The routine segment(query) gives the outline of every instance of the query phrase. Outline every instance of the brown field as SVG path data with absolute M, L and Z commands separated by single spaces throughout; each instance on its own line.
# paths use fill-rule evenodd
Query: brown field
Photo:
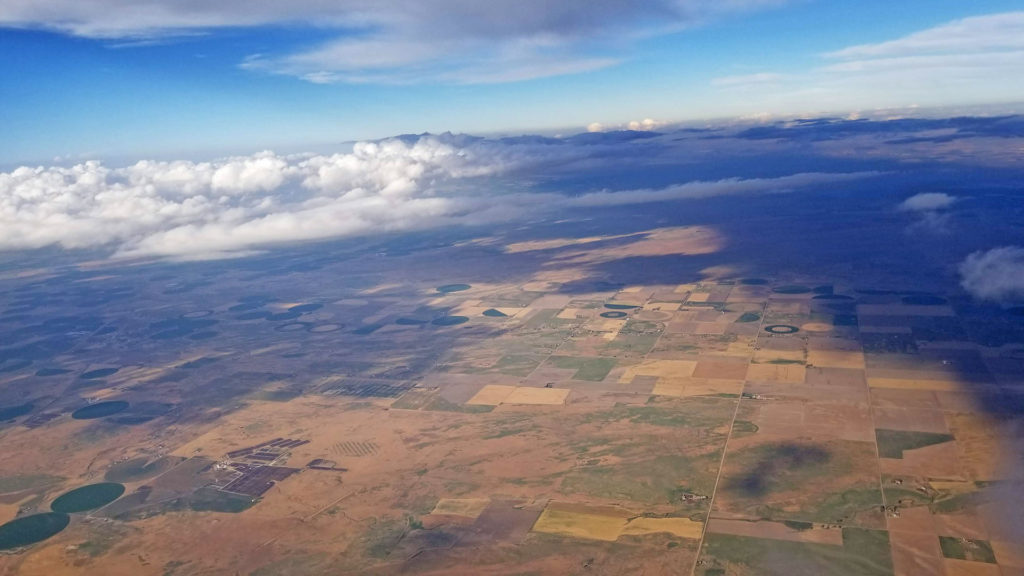
M 846 544 L 841 526 L 887 530 L 896 574 L 1015 574 L 1024 571 L 1024 543 L 1006 526 L 1001 491 L 1016 493 L 1008 453 L 1013 421 L 987 416 L 983 393 L 1004 382 L 1019 384 L 1022 361 L 1012 347 L 902 339 L 908 349 L 879 351 L 878 333 L 920 334 L 920 322 L 944 326 L 956 311 L 950 306 L 904 306 L 897 295 L 854 292 L 867 279 L 807 279 L 807 287 L 833 284 L 856 296 L 861 326 L 833 326 L 829 301 L 771 292 L 786 281 L 714 259 L 726 240 L 713 228 L 681 227 L 610 236 L 543 239 L 491 236 L 459 245 L 476 254 L 456 267 L 430 242 L 403 255 L 378 248 L 327 262 L 331 278 L 309 283 L 292 273 L 258 277 L 229 268 L 185 299 L 162 293 L 169 281 L 135 281 L 143 294 L 102 320 L 125 330 L 45 360 L 72 372 L 49 379 L 32 375 L 44 362 L 1 378 L 12 391 L 7 407 L 32 400 L 32 412 L 3 423 L 4 456 L 0 468 L 0 522 L 40 510 L 67 489 L 102 480 L 114 462 L 174 456 L 175 467 L 125 482 L 127 495 L 105 510 L 77 515 L 67 529 L 51 539 L 0 556 L 1 575 L 368 574 L 690 574 L 708 534 L 766 540 L 775 545 L 805 544 L 826 555 Z M 69 414 L 90 400 L 115 398 L 170 407 L 149 421 L 73 420 Z M 956 440 L 904 451 L 902 459 L 877 458 L 875 429 L 950 433 Z M 999 566 L 941 558 L 939 535 L 991 541 Z M 210 341 L 148 338 L 151 324 L 203 318 L 209 312 L 218 335 Z M 303 302 L 323 305 L 283 332 L 278 321 L 240 315 L 249 306 L 279 314 Z M 304 441 L 273 451 L 274 468 L 230 453 L 278 438 Z M 217 486 L 260 496 L 242 511 L 218 511 Z M 652 258 L 649 270 L 635 277 L 617 272 L 625 259 Z M 727 575 L 752 576 L 758 559 L 779 567 L 769 551 L 749 565 L 729 564 Z M 623 319 L 600 318 L 608 302 L 635 305 Z M 106 379 L 79 379 L 80 373 L 103 366 L 120 368 Z M 764 322 L 801 327 L 791 336 L 764 333 Z M 445 327 L 429 324 L 432 318 L 467 315 L 471 322 Z M 470 283 L 470 290 L 439 294 L 437 288 L 449 283 Z M 91 278 L 94 287 L 119 282 L 117 273 Z M 747 312 L 765 312 L 763 321 L 736 322 Z M 125 334 L 142 334 L 138 350 L 128 348 Z M 19 485 L 20 475 L 45 475 L 37 484 Z M 973 332 L 990 327 L 974 318 L 963 319 Z M 494 267 L 494 258 L 515 256 L 512 266 Z M 882 512 L 882 485 L 889 505 L 900 509 Z M 763 274 L 763 285 L 740 282 Z M 492 307 L 508 317 L 483 316 Z M 691 270 L 684 255 L 700 256 Z

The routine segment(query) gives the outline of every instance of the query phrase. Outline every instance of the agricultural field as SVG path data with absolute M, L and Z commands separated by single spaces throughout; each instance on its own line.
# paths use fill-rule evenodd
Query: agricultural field
M 904 283 L 851 277 L 839 268 L 789 272 L 764 263 L 749 271 L 716 260 L 714 236 L 682 226 L 618 235 L 533 240 L 514 230 L 497 237 L 404 240 L 391 245 L 353 243 L 234 262 L 180 266 L 150 263 L 54 269 L 2 282 L 0 370 L 0 574 L 507 574 L 882 575 L 1022 573 L 1024 541 L 1004 514 L 1007 495 L 1020 494 L 1020 472 L 1006 465 L 1021 419 L 1005 410 L 1004 385 L 1020 386 L 1024 348 L 977 329 L 980 312 L 953 294 L 922 292 Z M 626 266 L 637 257 L 651 265 Z

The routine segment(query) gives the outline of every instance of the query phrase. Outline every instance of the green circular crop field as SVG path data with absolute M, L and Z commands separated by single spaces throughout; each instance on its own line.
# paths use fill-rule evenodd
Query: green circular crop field
M 403 317 L 399 318 L 395 321 L 396 324 L 405 326 L 420 325 L 426 324 L 428 322 L 425 320 L 413 318 Z
M 788 285 L 784 286 L 780 286 L 773 289 L 773 292 L 780 294 L 802 294 L 809 293 L 813 290 L 809 287 L 798 285 Z
M 86 372 L 80 375 L 80 379 L 98 379 L 113 375 L 119 371 L 119 368 L 100 368 L 102 369 L 97 369 Z
M 340 324 L 319 324 L 321 325 L 316 325 L 309 328 L 309 332 L 314 333 L 325 333 L 334 332 L 342 329 L 344 325 Z
M 508 315 L 496 309 L 492 308 L 484 311 L 482 314 L 488 317 L 507 317 Z
M 276 327 L 275 326 L 275 330 L 281 332 L 292 332 L 309 330 L 312 326 L 312 323 L 304 322 L 292 322 L 290 323 L 282 324 Z
M 0 550 L 6 550 L 21 547 L 48 539 L 65 529 L 70 521 L 70 517 L 63 513 L 50 512 L 21 517 L 6 523 L 0 526 Z
M 437 291 L 441 293 L 449 293 L 463 291 L 470 289 L 472 285 L 466 284 L 448 284 L 437 287 Z
M 738 323 L 748 323 L 759 322 L 761 319 L 761 312 L 745 312 L 735 321 Z
M 799 328 L 789 325 L 771 325 L 764 328 L 765 331 L 774 334 L 793 334 L 799 332 Z
M 452 326 L 462 324 L 468 322 L 469 318 L 464 316 L 445 316 L 438 318 L 434 319 L 431 323 L 438 326 Z
M 0 408 L 0 421 L 11 420 L 31 412 L 34 406 L 32 403 L 26 403 L 21 405 L 9 406 Z
M 77 410 L 72 413 L 72 418 L 83 420 L 100 418 L 118 413 L 128 408 L 130 403 L 124 401 L 106 401 L 88 405 Z
M 759 278 L 746 278 L 739 280 L 740 284 L 747 285 L 764 285 L 768 284 L 768 280 Z
M 611 319 L 618 319 L 626 317 L 627 313 L 620 311 L 611 311 L 605 312 L 600 314 L 601 317 Z
M 640 306 L 636 305 L 618 304 L 611 303 L 603 305 L 606 308 L 612 310 L 630 310 L 640 308 Z
M 125 486 L 119 483 L 105 482 L 80 487 L 63 494 L 53 501 L 50 507 L 55 512 L 66 514 L 82 512 L 99 508 L 112 502 L 121 496 L 125 490 Z

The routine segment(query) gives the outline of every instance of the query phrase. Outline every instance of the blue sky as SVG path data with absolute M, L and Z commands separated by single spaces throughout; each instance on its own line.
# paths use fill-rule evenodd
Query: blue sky
M 0 165 L 95 157 L 128 161 L 142 157 L 201 158 L 219 154 L 327 148 L 343 141 L 425 131 L 518 132 L 622 127 L 647 118 L 662 122 L 763 114 L 811 114 L 922 106 L 996 105 L 1024 99 L 1024 18 L 1019 1 L 928 0 L 835 2 L 808 0 L 654 0 L 640 4 L 614 0 L 566 0 L 553 6 L 541 1 L 391 0 L 294 1 L 277 6 L 229 0 L 217 3 L 109 0 L 85 3 L 62 0 L 17 0 L 0 6 L 0 126 Z

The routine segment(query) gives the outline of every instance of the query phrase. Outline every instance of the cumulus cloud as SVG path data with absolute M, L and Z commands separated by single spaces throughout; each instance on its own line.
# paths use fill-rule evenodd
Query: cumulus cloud
M 642 131 L 651 132 L 668 125 L 668 122 L 661 121 L 649 118 L 644 118 L 646 119 L 630 121 L 624 124 L 607 125 L 599 122 L 594 122 L 586 126 L 588 132 L 602 132 L 620 130 Z
M 920 212 L 928 212 L 941 210 L 950 207 L 955 203 L 957 199 L 950 195 L 943 193 L 920 193 L 906 199 L 899 207 L 901 211 Z
M 643 2 L 622 0 L 490 0 L 483 2 L 465 0 L 294 0 L 287 2 L 251 2 L 243 0 L 219 0 L 215 2 L 185 2 L 174 0 L 13 0 L 0 3 L 0 26 L 47 28 L 79 36 L 124 41 L 198 32 L 222 28 L 276 25 L 305 25 L 338 30 L 338 37 L 297 53 L 254 55 L 243 62 L 245 68 L 295 76 L 317 83 L 346 82 L 504 82 L 591 70 L 616 64 L 625 47 L 637 39 L 671 32 L 728 14 L 783 4 L 787 0 L 650 0 Z
M 1024 247 L 1007 246 L 970 254 L 959 266 L 962 287 L 977 299 L 1001 302 L 1024 298 Z
M 576 146 L 567 141 L 541 140 L 502 141 L 467 137 L 426 135 L 355 144 L 350 153 L 284 156 L 269 152 L 208 162 L 146 161 L 115 169 L 93 160 L 68 167 L 22 167 L 0 175 L 0 250 L 30 249 L 56 245 L 71 249 L 105 247 L 117 256 L 218 257 L 283 243 L 457 225 L 477 225 L 558 210 L 699 198 L 729 194 L 773 193 L 867 177 L 874 174 L 800 174 L 774 179 L 729 179 L 717 182 L 694 182 L 656 190 L 600 191 L 579 195 L 534 192 L 517 187 L 502 188 L 501 175 L 528 174 L 550 164 L 564 166 L 605 153 L 590 146 Z

